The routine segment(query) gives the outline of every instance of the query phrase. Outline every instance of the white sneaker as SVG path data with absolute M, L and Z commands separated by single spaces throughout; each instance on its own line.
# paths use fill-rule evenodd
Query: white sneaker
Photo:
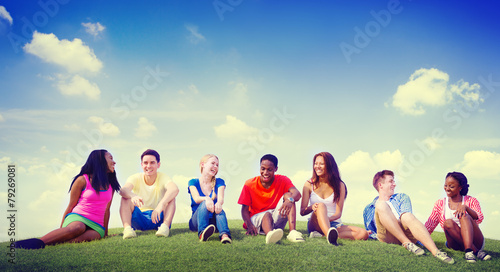
M 405 247 L 406 249 L 411 252 L 418 256 L 422 255 L 426 252 L 425 251 L 413 243 L 410 242 L 405 245 Z
M 305 241 L 301 233 L 295 230 L 291 230 L 287 236 L 287 239 L 292 242 L 303 242 Z
M 468 251 L 470 252 L 466 252 L 465 255 L 465 259 L 467 262 L 474 263 L 476 262 L 476 259 L 474 254 L 473 251 Z
M 275 229 L 267 233 L 266 238 L 266 244 L 274 244 L 280 240 L 282 238 L 283 234 L 283 230 L 278 228 L 279 229 Z
M 135 238 L 137 236 L 133 228 L 129 226 L 125 228 L 124 227 L 123 234 L 123 239 Z
M 317 231 L 312 231 L 310 234 L 309 238 L 323 237 L 323 235 Z
M 490 260 L 491 258 L 491 256 L 484 251 L 483 250 L 479 250 L 476 255 L 479 260 L 484 260 L 482 261 Z
M 164 223 L 162 223 L 158 229 L 156 233 L 156 236 L 161 237 L 159 236 L 168 237 L 169 235 L 169 227 Z
M 435 257 L 444 262 L 449 264 L 453 264 L 454 263 L 454 259 L 448 256 L 446 253 L 439 250 L 438 250 L 435 256 Z M 472 252 L 472 256 L 474 256 L 473 254 Z M 475 260 L 474 261 L 475 263 Z

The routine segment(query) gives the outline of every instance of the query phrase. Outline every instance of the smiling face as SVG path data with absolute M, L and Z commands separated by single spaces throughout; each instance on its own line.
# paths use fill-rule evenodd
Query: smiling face
M 321 176 L 325 175 L 326 171 L 325 161 L 323 157 L 321 156 L 317 156 L 314 163 L 314 170 L 316 174 L 319 177 L 323 177 Z
M 260 165 L 260 174 L 261 174 L 260 178 L 261 182 L 266 183 L 272 183 L 274 180 L 275 172 L 277 171 L 277 167 L 275 167 L 274 163 L 268 160 L 263 160 Z
M 394 192 L 396 185 L 395 181 L 393 176 L 389 175 L 384 175 L 382 179 L 379 183 L 379 194 L 383 194 L 387 196 L 390 196 L 394 194 Z
M 156 161 L 156 157 L 152 155 L 144 155 L 142 159 L 141 166 L 146 176 L 155 176 L 157 173 L 158 168 L 160 167 L 160 163 Z
M 219 161 L 217 157 L 213 156 L 206 161 L 201 163 L 202 173 L 210 176 L 215 176 L 218 172 L 219 165 Z
M 113 173 L 115 171 L 115 167 L 114 167 L 116 163 L 113 159 L 113 158 L 111 154 L 112 153 L 106 152 L 105 155 L 106 162 L 108 167 L 108 172 Z
M 458 195 L 460 195 L 460 192 L 462 188 L 457 180 L 451 176 L 450 176 L 446 178 L 444 186 L 444 189 L 448 197 L 452 198 Z

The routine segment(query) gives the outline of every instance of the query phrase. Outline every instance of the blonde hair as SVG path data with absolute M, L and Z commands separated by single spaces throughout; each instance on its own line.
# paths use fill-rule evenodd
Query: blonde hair
M 219 160 L 217 156 L 213 154 L 208 154 L 206 155 L 205 155 L 201 158 L 199 166 L 200 166 L 200 173 L 204 172 L 203 171 L 203 166 L 202 164 L 206 163 L 210 158 L 214 157 L 218 160 Z M 214 174 L 211 181 L 212 189 L 214 189 L 216 181 L 216 178 Z

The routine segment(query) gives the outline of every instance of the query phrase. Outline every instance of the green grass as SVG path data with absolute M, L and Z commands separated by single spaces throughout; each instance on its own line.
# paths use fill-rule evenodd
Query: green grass
M 187 223 L 181 224 L 174 224 L 168 238 L 159 238 L 154 235 L 154 231 L 138 232 L 138 238 L 123 240 L 121 234 L 122 228 L 111 229 L 109 234 L 117 234 L 104 240 L 78 244 L 63 244 L 55 246 L 49 246 L 41 250 L 28 250 L 16 249 L 16 264 L 8 263 L 8 257 L 5 253 L 0 263 L 0 271 L 65 271 L 69 270 L 88 271 L 297 271 L 461 271 L 465 270 L 476 271 L 500 271 L 500 241 L 487 239 L 485 248 L 492 256 L 493 260 L 469 264 L 463 259 L 464 253 L 447 249 L 445 251 L 455 259 L 455 264 L 451 265 L 443 263 L 435 258 L 427 251 L 425 256 L 415 256 L 400 246 L 385 244 L 373 240 L 359 241 L 339 240 L 340 247 L 330 246 L 324 238 L 306 238 L 306 243 L 292 243 L 284 238 L 277 244 L 265 245 L 265 236 L 251 237 L 245 235 L 241 220 L 230 220 L 229 224 L 233 238 L 233 245 L 222 245 L 215 234 L 208 242 L 200 243 L 195 233 L 189 231 Z M 444 249 L 445 234 L 435 232 L 432 236 L 438 247 Z M 299 221 L 297 228 L 306 236 L 306 222 Z M 0 243 L 6 253 L 9 249 L 9 243 Z M 288 232 L 285 228 L 285 237 Z

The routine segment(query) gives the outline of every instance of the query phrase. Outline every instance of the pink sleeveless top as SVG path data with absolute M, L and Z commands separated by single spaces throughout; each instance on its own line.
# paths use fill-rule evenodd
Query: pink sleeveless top
M 101 191 L 97 194 L 91 184 L 87 174 L 83 174 L 86 181 L 86 185 L 85 189 L 81 192 L 80 198 L 77 204 L 73 209 L 72 212 L 80 215 L 104 227 L 104 217 L 107 205 L 111 201 L 113 194 L 113 190 L 111 186 L 106 190 Z

